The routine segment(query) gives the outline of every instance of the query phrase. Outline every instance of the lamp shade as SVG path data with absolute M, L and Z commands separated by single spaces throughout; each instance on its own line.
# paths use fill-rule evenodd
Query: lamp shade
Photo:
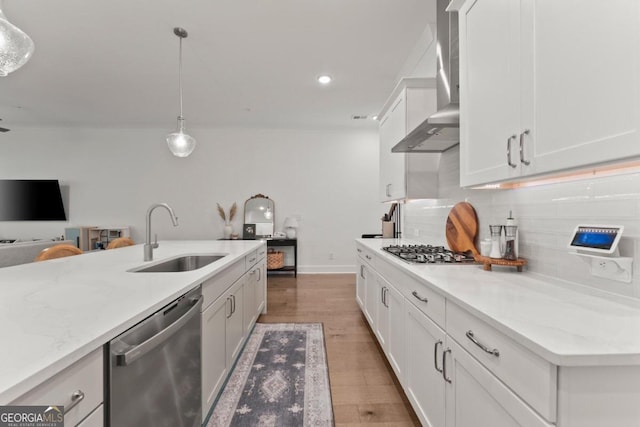
M 31 57 L 34 51 L 35 47 L 31 38 L 25 33 L 7 20 L 1 9 L 2 5 L 0 2 L 0 76 L 5 76 L 23 66 Z
M 299 225 L 295 217 L 287 217 L 284 222 L 283 227 L 286 228 L 294 228 L 294 229 L 299 227 Z

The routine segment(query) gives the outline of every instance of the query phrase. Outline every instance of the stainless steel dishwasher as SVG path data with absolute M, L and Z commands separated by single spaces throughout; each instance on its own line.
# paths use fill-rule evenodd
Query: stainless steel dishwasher
M 201 329 L 200 312 L 202 303 L 201 288 L 199 287 L 184 295 L 122 334 L 109 343 L 108 425 L 112 427 L 170 427 L 195 427 L 201 425 Z

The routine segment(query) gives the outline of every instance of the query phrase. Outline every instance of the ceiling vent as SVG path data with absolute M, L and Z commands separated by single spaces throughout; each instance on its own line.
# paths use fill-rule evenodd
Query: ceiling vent
M 366 115 L 352 115 L 352 119 L 355 120 L 364 120 L 368 118 L 368 116 Z

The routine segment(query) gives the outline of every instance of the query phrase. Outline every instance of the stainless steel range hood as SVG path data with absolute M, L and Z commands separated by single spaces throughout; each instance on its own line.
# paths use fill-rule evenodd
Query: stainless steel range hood
M 437 153 L 445 151 L 453 147 L 459 143 L 459 61 L 458 38 L 458 17 L 457 12 L 446 12 L 450 0 L 437 0 L 437 24 L 436 37 L 437 73 L 436 78 L 437 86 L 437 105 L 438 111 L 429 117 L 392 148 L 391 152 L 410 152 Z

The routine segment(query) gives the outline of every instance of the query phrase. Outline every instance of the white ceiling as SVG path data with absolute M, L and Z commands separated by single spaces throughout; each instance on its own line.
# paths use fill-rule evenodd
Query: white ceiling
M 372 115 L 378 112 L 395 85 L 397 74 L 428 23 L 435 21 L 435 0 L 41 0 L 5 0 L 3 10 L 8 19 L 31 36 L 36 46 L 33 58 L 21 69 L 0 80 L 0 126 L 15 129 L 24 126 L 174 127 L 178 110 L 178 40 L 172 28 L 180 25 L 190 33 L 183 43 L 184 114 L 188 128 L 225 126 L 302 128 L 375 127 L 375 121 L 352 121 L 351 115 Z M 328 87 L 320 87 L 315 78 L 324 72 L 333 76 L 334 82 Z

